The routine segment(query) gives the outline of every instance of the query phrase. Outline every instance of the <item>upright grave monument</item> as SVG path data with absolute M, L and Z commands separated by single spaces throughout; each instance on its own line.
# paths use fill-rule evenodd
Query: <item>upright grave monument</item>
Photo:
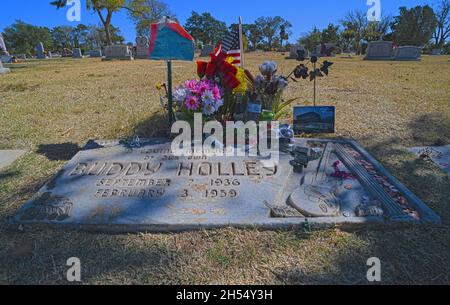
M 100 58 L 104 55 L 102 55 L 102 51 L 100 50 L 92 50 L 89 52 L 89 56 L 92 58 Z
M 0 61 L 0 74 L 6 74 L 10 72 L 10 69 L 8 68 L 4 68 L 3 65 L 2 61 Z
M 206 44 L 208 45 L 204 45 L 201 51 L 200 56 L 201 57 L 209 57 L 210 55 L 210 54 L 214 53 L 215 49 L 213 45 L 212 45 Z
M 176 231 L 228 227 L 274 229 L 302 227 L 360 226 L 388 226 L 396 224 L 411 224 L 440 223 L 440 218 L 409 190 L 390 174 L 369 154 L 355 142 L 342 140 L 296 139 L 294 150 L 282 152 L 278 163 L 268 163 L 265 157 L 242 156 L 226 157 L 205 155 L 191 156 L 178 156 L 173 153 L 170 143 L 154 140 L 141 140 L 138 145 L 109 141 L 92 141 L 79 153 L 28 202 L 20 210 L 12 221 L 12 225 L 19 226 L 48 225 L 58 228 L 71 228 L 94 231 L 125 232 L 148 231 Z M 301 159 L 302 170 L 297 166 Z
M 373 42 L 370 42 L 367 49 L 366 54 L 367 55 L 363 58 L 366 60 L 392 60 L 393 58 L 393 42 L 387 41 L 377 41 Z
M 136 38 L 136 58 L 139 59 L 148 59 L 149 55 L 149 41 L 147 37 L 141 36 Z
M 102 60 L 134 60 L 133 55 L 130 49 L 127 45 L 110 45 L 112 46 L 107 46 L 105 49 L 105 56 Z
M 37 46 L 36 47 L 36 55 L 37 59 L 46 59 L 45 50 L 42 42 L 39 42 Z
M 299 52 L 303 52 L 305 58 L 307 58 L 309 57 L 309 53 L 306 49 L 304 45 L 296 44 L 295 44 L 291 46 L 289 56 L 290 59 L 297 59 L 299 54 Z
M 79 59 L 83 58 L 83 56 L 82 52 L 80 48 L 74 48 L 73 51 L 72 58 Z
M 401 46 L 394 49 L 394 59 L 398 61 L 419 61 L 421 56 L 421 50 L 419 47 L 413 46 Z
M 435 48 L 437 49 L 432 49 L 431 53 L 429 54 L 434 56 L 438 56 L 442 55 L 443 52 L 442 49 L 439 49 Z
M 4 55 L 9 56 L 9 52 L 7 50 L 6 45 L 4 41 L 3 35 L 0 32 L 0 56 Z

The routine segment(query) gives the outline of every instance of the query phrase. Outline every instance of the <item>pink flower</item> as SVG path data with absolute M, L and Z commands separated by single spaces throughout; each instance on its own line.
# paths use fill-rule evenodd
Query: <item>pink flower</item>
M 185 82 L 185 87 L 192 92 L 194 92 L 196 90 L 198 82 L 194 79 L 193 80 L 189 80 Z
M 198 108 L 199 104 L 198 100 L 196 96 L 190 96 L 186 98 L 185 104 L 187 109 L 190 110 L 196 110 Z
M 199 95 L 203 95 L 204 92 L 210 89 L 210 85 L 206 82 L 204 81 L 200 82 L 199 82 L 196 87 L 194 92 Z

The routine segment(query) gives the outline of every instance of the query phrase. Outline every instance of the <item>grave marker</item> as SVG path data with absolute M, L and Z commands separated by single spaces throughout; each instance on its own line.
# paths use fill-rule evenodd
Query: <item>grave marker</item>
M 73 52 L 72 58 L 74 58 L 78 59 L 83 58 L 82 52 L 80 48 L 75 48 L 74 47 Z
M 394 49 L 394 59 L 398 61 L 419 61 L 421 56 L 421 50 L 419 47 L 413 46 L 401 46 Z
M 39 42 L 37 46 L 36 47 L 37 59 L 46 59 L 45 52 L 45 50 L 42 42 Z
M 398 223 L 440 223 L 440 218 L 383 168 L 380 164 L 355 142 L 312 139 L 296 139 L 295 143 L 305 154 L 306 168 L 300 173 L 293 170 L 291 153 L 281 153 L 279 163 L 268 165 L 262 157 L 174 156 L 169 142 L 141 139 L 139 148 L 113 141 L 92 141 L 80 152 L 27 203 L 20 210 L 11 222 L 16 225 L 49 225 L 59 228 L 73 228 L 86 230 L 116 232 L 159 231 L 176 231 L 227 227 L 275 229 L 302 227 L 306 222 L 313 227 L 386 225 Z
M 8 68 L 4 68 L 1 60 L 0 63 L 0 74 L 5 74 L 10 73 L 10 69 Z
M 148 59 L 149 55 L 149 41 L 147 37 L 141 36 L 136 38 L 136 58 L 139 59 Z
M 122 60 L 134 60 L 133 55 L 130 49 L 127 45 L 110 45 L 112 46 L 107 46 L 105 49 L 105 56 L 102 60 L 115 60 L 113 59 Z
M 387 41 L 377 41 L 373 42 L 370 42 L 368 46 L 364 60 L 392 60 L 393 58 L 393 42 Z

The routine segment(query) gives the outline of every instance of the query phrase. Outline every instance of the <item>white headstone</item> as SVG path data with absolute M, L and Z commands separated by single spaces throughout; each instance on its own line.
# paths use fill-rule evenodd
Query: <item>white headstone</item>
M 147 37 L 141 36 L 136 38 L 136 58 L 141 59 L 148 59 L 149 55 L 149 40 Z
M 415 61 L 420 60 L 421 54 L 421 48 L 414 46 L 402 46 L 395 49 L 394 50 L 394 56 L 395 60 L 404 61 Z
M 375 42 L 370 42 L 367 49 L 366 53 L 365 60 L 392 60 L 393 58 L 393 42 L 387 41 L 377 41 Z
M 10 69 L 6 68 L 4 68 L 2 63 L 0 60 L 0 74 L 5 74 L 10 72 Z
M 42 42 L 40 42 L 36 47 L 37 58 L 40 59 L 46 59 L 44 47 Z
M 111 60 L 115 59 L 124 60 L 132 60 L 134 59 L 132 53 L 130 49 L 127 45 L 110 45 L 112 46 L 107 46 L 105 49 L 105 56 L 104 60 Z
M 0 55 L 9 55 L 8 51 L 7 50 L 6 45 L 4 41 L 4 39 L 1 33 L 0 34 Z

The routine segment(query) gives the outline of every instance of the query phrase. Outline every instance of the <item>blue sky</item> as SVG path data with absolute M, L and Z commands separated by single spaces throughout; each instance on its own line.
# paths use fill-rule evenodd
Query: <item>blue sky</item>
M 350 10 L 368 10 L 367 0 L 280 0 L 274 1 L 260 0 L 223 1 L 215 0 L 164 0 L 183 24 L 193 10 L 200 12 L 210 12 L 215 18 L 225 21 L 228 25 L 236 21 L 239 15 L 243 16 L 244 23 L 250 23 L 260 16 L 272 16 L 279 15 L 290 21 L 293 25 L 291 41 L 295 41 L 301 34 L 307 32 L 315 25 L 321 29 L 331 22 L 338 22 L 345 13 Z M 77 25 L 77 22 L 68 22 L 66 18 L 66 9 L 57 10 L 49 4 L 52 0 L 0 0 L 0 31 L 12 24 L 17 19 L 37 25 L 51 27 L 58 25 Z M 395 15 L 401 5 L 409 7 L 426 4 L 435 5 L 439 0 L 381 0 L 383 14 Z M 134 25 L 125 12 L 115 14 L 112 21 L 114 25 L 120 28 L 127 41 L 134 41 L 135 37 Z M 100 20 L 96 14 L 85 10 L 85 0 L 81 0 L 82 6 L 81 22 L 85 24 L 99 24 Z M 240 8 L 235 7 L 229 3 L 239 3 Z

